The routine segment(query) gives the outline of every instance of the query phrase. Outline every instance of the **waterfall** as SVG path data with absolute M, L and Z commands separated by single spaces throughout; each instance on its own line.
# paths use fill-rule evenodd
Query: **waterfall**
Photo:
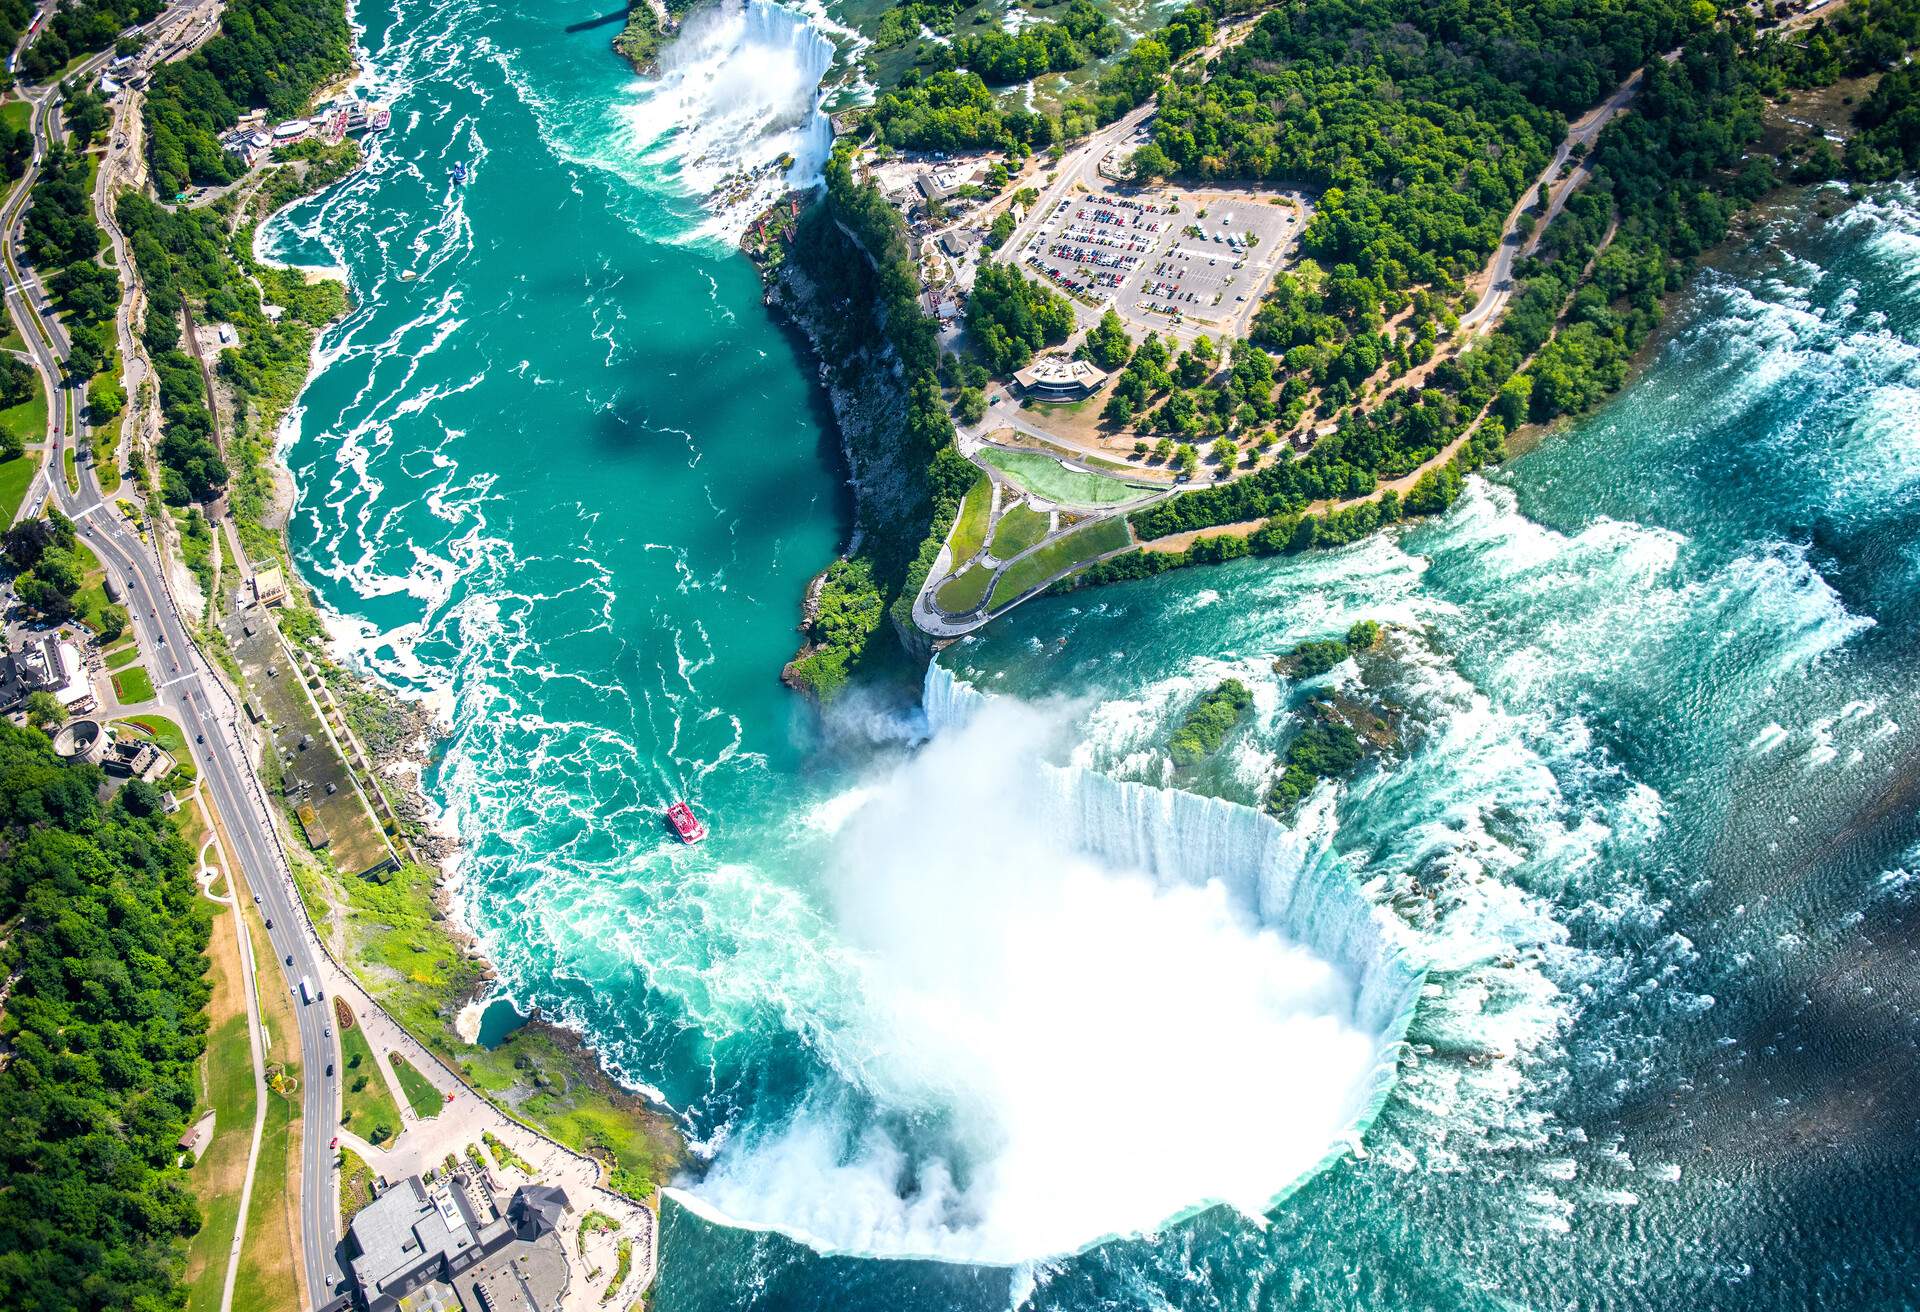
M 1114 867 L 1142 870 L 1164 883 L 1202 884 L 1218 879 L 1263 923 L 1314 949 L 1359 980 L 1358 1022 L 1368 1029 L 1403 1029 L 1422 980 L 1422 969 L 1397 927 L 1362 894 L 1339 863 L 1328 859 L 1336 824 L 1329 795 L 1311 799 L 1291 828 L 1249 807 L 1223 799 L 1117 780 L 1081 766 L 1045 767 L 1049 808 L 1067 843 Z M 937 663 L 930 663 L 923 685 L 923 704 L 932 735 L 963 727 L 990 699 Z
M 729 0 L 719 6 L 696 10 L 661 55 L 659 77 L 645 84 L 626 116 L 650 163 L 669 166 L 682 189 L 705 199 L 713 216 L 702 233 L 734 238 L 786 188 L 813 186 L 831 149 L 831 127 L 822 108 L 821 82 L 833 64 L 837 48 L 822 27 L 806 14 L 768 0 Z

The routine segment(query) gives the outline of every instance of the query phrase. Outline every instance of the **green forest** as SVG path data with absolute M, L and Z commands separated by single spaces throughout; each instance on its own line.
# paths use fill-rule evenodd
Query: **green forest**
M 149 163 L 157 193 L 167 197 L 191 185 L 220 185 L 241 176 L 243 165 L 220 146 L 218 138 L 249 109 L 264 107 L 277 120 L 299 115 L 320 87 L 352 66 L 351 43 L 343 6 L 336 0 L 234 0 L 223 9 L 221 34 L 182 61 L 162 65 L 154 71 L 145 106 Z
M 1445 298 L 1483 258 L 1569 112 L 1598 101 L 1643 53 L 1685 40 L 1678 59 L 1651 58 L 1632 110 L 1603 131 L 1592 158 L 1594 173 L 1516 270 L 1518 287 L 1495 332 L 1369 410 L 1352 410 L 1306 455 L 1153 507 L 1133 520 L 1143 540 L 1215 525 L 1265 521 L 1257 530 L 1199 541 L 1184 553 L 1135 553 L 1090 568 L 1074 584 L 1143 576 L 1188 563 L 1347 542 L 1383 523 L 1447 508 L 1470 470 L 1501 455 L 1508 430 L 1584 411 L 1626 380 L 1632 355 L 1660 323 L 1663 302 L 1743 209 L 1782 183 L 1888 176 L 1920 152 L 1912 73 L 1890 74 L 1856 111 L 1862 129 L 1840 159 L 1816 133 L 1788 145 L 1779 161 L 1755 152 L 1768 98 L 1891 67 L 1920 39 L 1920 2 L 1872 0 L 1782 40 L 1741 11 L 1714 20 L 1699 6 L 1627 5 L 1593 28 L 1543 7 L 1477 13 L 1467 36 L 1453 10 L 1413 4 L 1344 4 L 1275 9 L 1209 82 L 1170 86 L 1154 138 L 1182 170 L 1206 177 L 1256 176 L 1326 187 L 1302 244 L 1316 261 L 1278 280 L 1255 320 L 1254 340 L 1279 356 L 1279 407 L 1290 422 L 1316 387 L 1326 413 L 1433 355 L 1436 337 L 1453 326 Z M 1116 421 L 1182 381 L 1162 351 L 1124 378 Z M 1401 92 L 1331 115 L 1301 80 L 1362 78 Z M 1328 514 L 1306 514 L 1311 502 L 1364 497 L 1464 438 L 1456 456 L 1407 490 Z M 1512 149 L 1529 162 L 1515 174 L 1493 165 Z M 1531 107 L 1488 118 L 1525 88 Z M 1438 189 L 1417 207 L 1398 200 L 1421 186 Z M 1217 411 L 1192 432 L 1216 431 L 1226 418 Z
M 209 911 L 193 880 L 191 854 L 164 811 L 159 790 L 135 780 L 103 804 L 99 769 L 62 762 L 38 730 L 0 723 L 0 916 L 6 925 L 5 968 L 13 977 L 0 1032 L 10 1058 L 0 1072 L 0 1178 L 0 1285 L 7 1307 L 44 1311 L 178 1308 L 184 1298 L 175 1281 L 184 1261 L 182 1241 L 199 1227 L 201 1217 L 174 1156 L 195 1101 L 194 1063 L 205 1047 Z

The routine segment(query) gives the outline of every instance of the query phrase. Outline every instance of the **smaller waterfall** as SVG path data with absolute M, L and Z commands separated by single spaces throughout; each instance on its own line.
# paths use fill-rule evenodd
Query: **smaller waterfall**
M 703 233 L 734 238 L 787 187 L 805 187 L 817 181 L 831 147 L 831 128 L 821 107 L 820 83 L 835 59 L 835 45 L 808 15 L 769 0 L 727 0 L 719 6 L 697 9 L 661 56 L 659 77 L 646 85 L 626 116 L 650 163 L 669 165 L 682 189 L 705 199 L 714 215 Z

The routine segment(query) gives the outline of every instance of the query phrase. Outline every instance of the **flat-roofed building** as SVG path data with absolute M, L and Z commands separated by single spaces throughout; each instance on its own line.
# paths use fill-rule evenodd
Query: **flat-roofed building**
M 1043 401 L 1076 401 L 1091 395 L 1105 383 L 1108 374 L 1086 361 L 1060 356 L 1047 356 L 1036 360 L 1027 367 L 1016 372 L 1014 378 L 1025 396 Z

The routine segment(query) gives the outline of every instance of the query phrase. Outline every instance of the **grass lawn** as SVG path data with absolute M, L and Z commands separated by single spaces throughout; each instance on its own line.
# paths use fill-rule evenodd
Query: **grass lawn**
M 19 131 L 26 131 L 30 123 L 32 108 L 29 102 L 19 99 L 14 99 L 0 105 L 0 122 Z
M 963 615 L 976 609 L 984 598 L 992 578 L 992 571 L 983 564 L 975 564 L 941 586 L 935 593 L 935 601 L 942 610 L 954 615 Z
M 260 980 L 261 1011 L 268 1043 L 269 1085 L 266 1116 L 247 1224 L 247 1238 L 240 1263 L 232 1306 L 235 1312 L 280 1312 L 298 1306 L 301 1300 L 295 1255 L 301 1252 L 298 1224 L 301 1165 L 297 1148 L 300 1130 L 299 1102 L 301 1070 L 291 996 L 280 985 L 280 972 L 270 964 L 278 960 L 251 904 L 242 899 L 239 903 L 251 936 L 255 960 L 268 965 Z
M 151 677 L 144 666 L 133 666 L 113 673 L 112 681 L 116 697 L 122 704 L 135 704 L 152 700 L 156 694 Z
M 154 739 L 163 750 L 180 758 L 184 758 L 186 754 L 186 742 L 184 731 L 167 716 L 155 714 L 142 714 L 121 719 L 115 723 L 130 726 Z
M 129 642 L 106 653 L 103 659 L 106 669 L 117 670 L 139 659 L 139 650 L 136 643 Z
M 348 1222 L 373 1199 L 374 1173 L 369 1165 L 354 1152 L 343 1147 L 340 1151 L 340 1205 L 342 1223 Z
M 1053 457 L 1033 452 L 988 449 L 980 455 L 984 461 L 1006 474 L 1032 493 L 1048 500 L 1076 506 L 1103 507 L 1137 499 L 1147 494 L 1150 488 L 1100 474 L 1069 468 Z
M 77 457 L 74 449 L 70 446 L 63 450 L 63 463 L 65 480 L 70 492 L 77 494 L 80 487 L 80 482 L 77 470 Z
M 1002 514 L 994 532 L 991 549 L 992 555 L 1001 561 L 1005 561 L 1036 544 L 1046 537 L 1051 528 L 1051 515 L 1034 510 L 1023 503 L 1014 506 Z
M 415 1114 L 423 1118 L 435 1117 L 445 1105 L 443 1096 L 426 1077 L 398 1053 L 389 1053 L 390 1064 Z
M 33 395 L 26 402 L 0 410 L 0 429 L 13 434 L 25 443 L 40 443 L 46 439 L 48 430 L 48 407 L 44 386 L 36 372 Z
M 39 454 L 30 452 L 0 464 L 0 528 L 10 527 L 18 513 L 22 502 L 38 468 Z
M 198 1063 L 199 1094 L 194 1115 L 211 1108 L 215 1112 L 214 1136 L 188 1178 L 202 1215 L 202 1224 L 188 1245 L 185 1278 L 188 1312 L 218 1312 L 255 1115 L 255 1089 L 242 976 L 230 909 L 216 911 L 208 951 L 213 989 L 207 1049 Z
M 1130 539 L 1124 518 L 1115 517 L 1072 532 L 1056 540 L 1002 572 L 992 591 L 991 603 L 995 608 L 1009 603 L 1056 572 L 1110 551 L 1125 547 Z
M 968 491 L 961 505 L 950 540 L 951 556 L 954 563 L 959 564 L 973 557 L 985 544 L 992 499 L 992 483 L 983 472 Z
M 341 1026 L 339 1030 L 344 1076 L 342 1122 L 362 1138 L 379 1145 L 403 1128 L 398 1107 L 387 1087 L 363 1030 L 357 1024 L 351 1027 Z M 375 1127 L 385 1124 L 390 1134 L 375 1138 Z

